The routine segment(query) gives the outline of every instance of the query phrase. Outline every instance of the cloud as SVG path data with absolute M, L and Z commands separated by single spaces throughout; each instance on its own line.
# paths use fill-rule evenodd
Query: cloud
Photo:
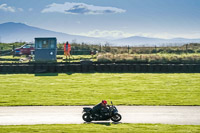
M 98 14 L 102 14 L 119 13 L 123 13 L 127 11 L 125 10 L 113 7 L 106 7 L 90 5 L 83 3 L 76 3 L 64 2 L 66 3 L 62 4 L 53 3 L 49 5 L 44 9 L 40 12 L 44 13 L 55 12 L 69 14 L 91 14 L 95 15 Z
M 14 7 L 9 6 L 6 4 L 1 4 L 0 6 L 0 10 L 2 10 L 6 12 L 15 12 L 16 11 Z
M 148 33 L 140 32 L 134 33 L 130 33 L 118 30 L 110 30 L 112 31 L 106 30 L 101 30 L 95 29 L 97 30 L 93 30 L 88 32 L 81 33 L 75 34 L 77 33 L 72 33 L 72 34 L 85 36 L 92 37 L 96 37 L 110 39 L 116 39 L 125 38 L 133 36 L 137 36 L 155 38 L 169 39 L 176 38 L 189 38 L 194 39 L 199 38 L 200 34 L 200 32 L 191 33 L 185 34 L 179 34 L 163 33 L 164 32 L 160 33 Z
M 13 13 L 17 11 L 22 12 L 25 10 L 21 8 L 17 8 L 9 6 L 6 4 L 1 4 L 0 6 L 0 10 L 2 10 L 6 12 L 12 12 Z
M 30 8 L 27 10 L 32 11 L 33 11 L 33 8 Z
M 98 37 L 102 38 L 115 39 L 129 37 L 134 35 L 134 34 L 123 32 L 124 31 L 114 30 L 110 31 L 106 30 L 102 30 L 102 31 L 97 29 L 97 30 L 90 31 L 87 33 L 82 33 L 78 35 L 80 35 L 92 37 Z
M 163 32 L 161 33 L 135 33 L 134 36 L 140 36 L 147 37 L 160 38 L 165 39 L 180 38 L 187 38 L 194 39 L 199 38 L 200 34 L 200 33 L 182 33 L 184 34 L 178 33 L 171 33 Z
M 24 10 L 22 8 L 18 8 L 18 11 L 23 12 Z

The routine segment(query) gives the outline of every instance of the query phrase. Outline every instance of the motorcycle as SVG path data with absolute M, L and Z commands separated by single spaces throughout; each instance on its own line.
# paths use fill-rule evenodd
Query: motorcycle
M 107 105 L 107 108 L 102 108 L 100 112 L 100 114 L 97 114 L 93 115 L 92 112 L 92 108 L 88 107 L 84 107 L 83 110 L 84 115 L 83 113 L 82 118 L 82 119 L 87 122 L 96 121 L 109 121 L 110 119 L 115 122 L 119 122 L 122 118 L 122 117 L 118 112 L 117 108 L 113 105 L 112 101 L 111 102 L 112 105 L 110 106 L 111 105 Z

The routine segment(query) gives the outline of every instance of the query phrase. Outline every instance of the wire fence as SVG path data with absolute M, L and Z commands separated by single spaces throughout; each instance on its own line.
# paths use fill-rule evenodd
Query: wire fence
M 0 50 L 0 56 L 13 55 L 13 50 Z

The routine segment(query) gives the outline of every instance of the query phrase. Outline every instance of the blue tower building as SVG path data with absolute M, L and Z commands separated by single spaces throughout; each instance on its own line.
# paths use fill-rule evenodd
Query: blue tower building
M 50 38 L 35 38 L 35 58 L 34 56 L 35 61 L 56 61 L 57 49 L 57 39 L 54 37 Z

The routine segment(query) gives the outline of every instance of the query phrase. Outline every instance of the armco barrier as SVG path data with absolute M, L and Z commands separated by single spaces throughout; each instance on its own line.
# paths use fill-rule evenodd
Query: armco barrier
M 50 73 L 66 73 L 70 72 L 75 73 L 98 72 L 111 73 L 122 73 L 126 72 L 137 73 L 200 73 L 200 64 L 102 64 L 96 63 L 90 64 L 70 63 L 35 63 L 19 64 L 21 63 L 11 64 L 8 63 L 4 64 L 0 64 L 0 73 Z

